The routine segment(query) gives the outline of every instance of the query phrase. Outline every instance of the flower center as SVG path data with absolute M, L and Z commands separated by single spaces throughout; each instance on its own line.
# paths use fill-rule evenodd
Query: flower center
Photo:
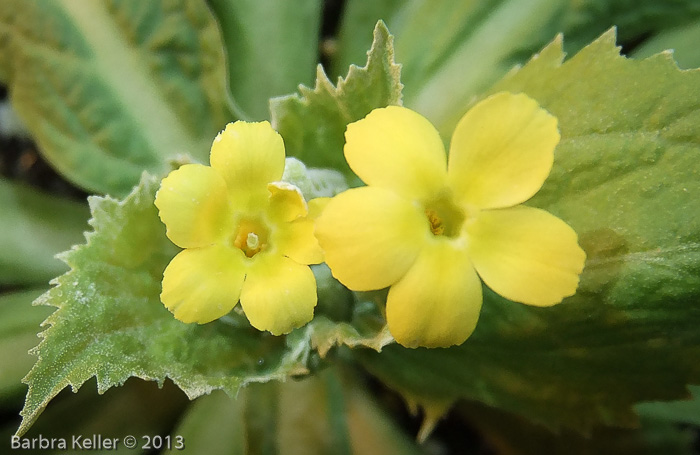
M 246 256 L 250 258 L 267 247 L 268 235 L 268 229 L 257 219 L 244 219 L 240 222 L 234 238 L 233 239 L 233 245 L 243 251 Z
M 450 195 L 443 193 L 429 203 L 425 205 L 425 213 L 428 220 L 431 233 L 436 236 L 446 236 L 451 238 L 458 237 L 466 217 L 464 210 L 455 205 Z

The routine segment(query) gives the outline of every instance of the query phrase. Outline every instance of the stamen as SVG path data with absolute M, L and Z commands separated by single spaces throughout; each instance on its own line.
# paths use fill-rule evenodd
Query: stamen
M 430 229 L 433 235 L 443 235 L 444 231 L 444 226 L 443 222 L 439 217 L 436 211 L 428 208 L 425 212 L 427 217 L 430 224 Z
M 268 238 L 269 236 L 268 231 L 263 223 L 256 219 L 245 219 L 240 222 L 235 235 L 232 239 L 233 246 L 240 249 L 246 256 L 250 258 L 267 247 Z
M 445 190 L 424 205 L 424 212 L 429 223 L 430 230 L 433 235 L 454 238 L 458 237 L 467 216 L 466 207 L 461 207 L 456 204 L 449 191 Z
M 249 250 L 254 250 L 258 248 L 259 244 L 259 239 L 258 237 L 255 233 L 251 232 L 247 234 L 246 245 Z

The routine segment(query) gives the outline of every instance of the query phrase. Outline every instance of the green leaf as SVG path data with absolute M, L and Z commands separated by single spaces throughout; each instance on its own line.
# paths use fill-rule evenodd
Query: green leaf
M 637 412 L 642 416 L 652 419 L 664 420 L 676 423 L 690 424 L 700 426 L 700 386 L 690 386 L 689 388 L 693 395 L 690 399 L 666 402 L 655 402 L 641 403 L 636 406 Z
M 374 321 L 375 325 L 367 327 L 362 320 L 355 319 L 350 322 L 339 322 L 333 321 L 323 316 L 316 316 L 309 325 L 312 347 L 317 350 L 320 356 L 323 357 L 335 346 L 364 347 L 368 347 L 378 351 L 383 347 L 394 341 L 384 321 L 377 317 Z
M 332 277 L 330 270 L 326 265 L 313 266 L 318 288 L 318 303 L 313 320 L 308 324 L 306 328 L 312 348 L 316 350 L 322 359 L 334 346 L 367 347 L 379 351 L 393 340 L 385 320 L 380 311 L 380 301 L 385 300 L 386 292 L 378 292 L 352 293 Z
M 402 81 L 405 85 L 404 105 L 421 113 L 433 122 L 447 141 L 457 120 L 464 114 L 469 103 L 515 66 L 525 62 L 560 32 L 567 36 L 567 51 L 576 52 L 613 25 L 618 25 L 625 41 L 638 41 L 650 33 L 700 16 L 700 4 L 694 0 L 678 0 L 663 2 L 656 0 L 581 0 L 577 1 L 555 0 L 488 0 L 464 2 L 421 0 L 369 2 L 362 0 L 349 0 L 341 24 L 337 55 L 332 64 L 336 70 L 362 61 L 362 45 L 368 44 L 361 39 L 361 33 L 375 21 L 381 19 L 387 23 L 395 38 L 396 60 L 402 64 Z
M 36 140 L 44 156 L 69 180 L 92 191 L 124 196 L 137 183 L 143 169 L 158 174 L 167 170 L 169 161 L 185 154 L 205 161 L 214 136 L 231 117 L 227 111 L 225 55 L 216 22 L 204 3 L 196 0 L 172 0 L 164 2 L 145 2 L 138 0 L 115 0 L 96 2 L 89 0 L 50 1 L 36 0 L 7 0 L 0 3 L 0 64 L 14 107 Z
M 322 67 L 318 66 L 314 90 L 304 86 L 299 87 L 301 96 L 295 94 L 271 100 L 272 123 L 284 139 L 288 156 L 294 156 L 309 166 L 335 168 L 349 176 L 353 176 L 343 156 L 344 134 L 347 125 L 364 117 L 373 109 L 393 104 L 400 104 L 401 97 L 400 67 L 394 63 L 392 38 L 384 24 L 380 22 L 375 27 L 373 44 L 369 52 L 366 67 L 351 66 L 346 77 L 340 78 L 335 86 L 329 80 Z
M 683 428 L 668 421 L 642 418 L 640 427 L 635 429 L 611 428 L 605 427 L 596 429 L 586 436 L 571 430 L 552 432 L 545 428 L 504 412 L 473 403 L 464 403 L 459 406 L 454 414 L 459 415 L 468 425 L 477 429 L 483 436 L 489 446 L 495 448 L 498 452 L 513 455 L 599 455 L 689 455 L 696 453 L 693 449 L 694 430 L 689 428 Z
M 300 330 L 321 359 L 325 358 L 334 347 L 343 346 L 356 347 L 361 346 L 370 348 L 379 351 L 393 340 L 380 309 L 386 298 L 386 291 L 370 292 L 352 292 L 333 277 L 330 269 L 326 263 L 310 266 L 316 278 L 318 302 L 314 312 L 314 318 L 305 327 Z
M 348 67 L 354 64 L 361 65 L 366 61 L 366 50 L 371 47 L 372 39 L 366 32 L 380 20 L 388 23 L 390 18 L 403 6 L 407 4 L 407 0 L 387 0 L 376 2 L 370 2 L 362 0 L 346 0 L 342 14 L 337 37 L 333 47 L 334 51 L 331 55 L 331 64 L 330 73 L 332 77 L 339 77 L 346 73 Z
M 252 388 L 247 388 L 240 391 L 236 399 L 232 399 L 221 392 L 214 392 L 209 395 L 203 396 L 194 401 L 171 434 L 183 436 L 187 450 L 192 453 L 206 453 L 210 455 L 245 455 L 246 440 L 244 415 L 245 398 Z M 176 454 L 177 449 L 164 452 L 168 454 Z M 274 387 L 274 382 L 268 385 Z
M 679 71 L 669 54 L 660 54 L 642 61 L 620 57 L 613 32 L 606 34 L 564 64 L 559 40 L 552 44 L 526 67 L 506 78 L 491 90 L 524 91 L 558 118 L 562 139 L 557 149 L 554 167 L 543 188 L 528 204 L 547 209 L 568 222 L 577 232 L 588 257 L 579 293 L 570 301 L 578 303 L 596 300 L 629 311 L 647 307 L 649 313 L 636 313 L 653 319 L 696 315 L 697 305 L 692 304 L 700 293 L 700 219 L 694 216 L 700 209 L 700 199 L 693 197 L 700 187 L 697 176 L 700 132 L 700 71 Z M 686 341 L 699 339 L 693 336 Z
M 402 64 L 402 81 L 405 85 L 403 104 L 429 118 L 446 139 L 450 138 L 454 116 L 464 114 L 464 108 L 478 94 L 489 87 L 515 65 L 519 64 L 552 39 L 560 29 L 560 19 L 570 3 L 563 0 L 536 0 L 525 2 L 518 0 L 489 0 L 474 2 L 463 2 L 413 0 L 400 3 L 399 8 L 387 8 L 385 19 L 394 35 L 397 61 Z M 340 62 L 355 61 L 358 57 L 354 44 L 346 44 L 347 39 L 340 42 L 339 58 Z M 341 37 L 351 38 L 359 32 L 352 29 L 361 13 L 356 11 L 341 29 Z M 353 4 L 372 2 L 351 1 L 347 9 L 358 11 L 372 15 L 374 7 Z
M 306 377 L 302 380 L 250 385 L 234 400 L 216 393 L 197 399 L 174 433 L 184 436 L 187 451 L 212 455 L 259 453 L 289 455 L 356 454 L 415 455 L 423 452 L 395 424 L 358 385 L 347 371 L 328 369 L 318 375 Z M 176 454 L 176 449 L 165 453 Z
M 427 1 L 413 2 L 405 8 L 397 18 L 396 42 L 397 58 L 403 65 L 402 79 L 405 85 L 404 96 L 404 105 L 419 112 L 431 120 L 445 138 L 450 138 L 452 128 L 451 115 L 456 111 L 461 111 L 479 93 L 488 87 L 515 65 L 521 62 L 552 38 L 558 30 L 558 19 L 568 3 L 562 0 L 536 0 L 525 2 L 517 0 L 490 0 L 482 2 L 462 2 L 460 7 L 456 8 L 449 2 L 442 2 L 438 7 Z M 424 36 L 432 36 L 427 41 Z
M 44 289 L 29 290 L 0 295 L 0 366 L 0 401 L 10 396 L 23 393 L 25 388 L 21 381 L 22 377 L 28 372 L 34 363 L 34 358 L 27 352 L 38 343 L 37 335 L 41 322 L 52 312 L 47 308 L 38 308 L 31 305 L 32 301 L 46 290 Z
M 570 3 L 569 9 L 562 19 L 563 25 L 562 30 L 566 36 L 565 50 L 570 51 L 577 51 L 598 37 L 603 31 L 612 26 L 616 26 L 618 30 L 618 39 L 624 43 L 631 42 L 633 45 L 653 33 L 678 26 L 700 17 L 700 3 L 694 0 L 676 0 L 660 2 L 656 0 L 586 0 Z
M 40 192 L 27 186 L 0 179 L 0 233 L 0 285 L 48 283 L 50 279 L 66 271 L 66 265 L 53 256 L 84 240 L 82 233 L 87 228 L 88 210 L 86 205 Z
M 299 84 L 312 84 L 318 56 L 318 45 L 322 2 L 318 0 L 298 0 L 291 2 L 283 0 L 268 1 L 246 0 L 208 0 L 219 22 L 228 56 L 229 83 L 233 98 L 242 116 L 247 119 L 261 120 L 269 118 L 269 98 L 294 92 Z
M 71 449 L 73 435 L 88 439 L 98 433 L 103 439 L 118 438 L 120 442 L 115 449 L 95 450 L 91 453 L 105 453 L 122 455 L 152 453 L 146 450 L 130 449 L 123 445 L 124 436 L 132 435 L 137 438 L 140 446 L 145 443 L 143 436 L 169 436 L 177 419 L 190 403 L 185 395 L 171 383 L 167 382 L 160 387 L 154 383 L 133 379 L 126 382 L 122 387 L 111 389 L 103 394 L 98 394 L 94 380 L 90 380 L 80 391 L 74 394 L 67 391 L 52 401 L 40 419 L 23 437 L 30 438 L 38 438 L 40 434 L 45 438 L 62 438 L 66 440 L 67 449 Z M 84 452 L 80 450 L 60 451 L 39 450 L 28 453 L 75 454 Z M 3 441 L 9 442 L 12 432 Z M 3 430 L 0 430 L 0 437 L 5 436 Z M 174 434 L 170 442 L 174 444 Z
M 700 20 L 695 22 L 671 29 L 665 30 L 646 41 L 631 54 L 634 58 L 645 58 L 666 50 L 672 50 L 674 60 L 678 63 L 679 67 L 686 69 L 700 67 L 700 51 L 695 43 L 700 42 Z
M 687 396 L 686 384 L 700 383 L 700 304 L 700 178 L 700 71 L 680 71 L 667 54 L 640 61 L 620 57 L 613 33 L 608 33 L 563 64 L 561 41 L 556 40 L 523 68 L 511 74 L 490 91 L 526 92 L 558 118 L 562 139 L 556 151 L 554 167 L 543 188 L 528 204 L 547 209 L 574 227 L 588 258 L 577 294 L 552 308 L 536 308 L 509 302 L 487 290 L 481 316 L 474 334 L 461 346 L 445 350 L 409 349 L 388 345 L 381 354 L 359 351 L 369 369 L 393 387 L 429 402 L 467 398 L 519 414 L 552 427 L 565 426 L 584 431 L 601 424 L 632 426 L 637 422 L 633 404 L 640 401 L 679 399 Z
M 55 287 L 38 299 L 36 303 L 59 308 L 44 322 L 49 326 L 41 335 L 43 340 L 35 350 L 38 361 L 25 379 L 29 387 L 19 434 L 25 432 L 55 395 L 69 385 L 75 390 L 95 375 L 100 393 L 133 377 L 162 382 L 168 377 L 192 399 L 219 388 L 234 396 L 240 387 L 249 382 L 270 380 L 305 372 L 304 361 L 308 351 L 308 341 L 298 336 L 276 337 L 257 331 L 234 315 L 205 325 L 185 324 L 176 320 L 159 301 L 163 270 L 177 251 L 165 235 L 165 227 L 160 221 L 153 202 L 158 183 L 153 177 L 144 177 L 140 185 L 122 202 L 109 198 L 90 197 L 93 233 L 88 234 L 87 244 L 78 247 L 62 256 L 72 270 L 57 279 Z

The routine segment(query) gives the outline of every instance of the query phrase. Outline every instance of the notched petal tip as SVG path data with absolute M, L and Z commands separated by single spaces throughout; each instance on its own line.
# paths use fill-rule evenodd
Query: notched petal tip
M 230 196 L 240 205 L 245 205 L 252 195 L 256 194 L 260 197 L 264 197 L 268 183 L 280 180 L 283 174 L 285 163 L 285 152 L 283 140 L 267 121 L 251 123 L 242 121 L 238 121 L 227 125 L 225 129 L 217 136 L 212 145 L 210 157 L 211 166 L 221 174 L 227 183 Z
M 279 252 L 300 264 L 307 265 L 323 263 L 324 258 L 323 251 L 320 246 L 318 241 L 314 234 L 314 220 L 309 217 L 305 217 L 285 224 L 279 228 L 276 234 L 275 241 L 279 249 Z
M 292 184 L 280 181 L 270 183 L 266 186 L 269 192 L 269 214 L 275 219 L 282 222 L 288 222 L 307 215 L 308 211 L 308 206 L 299 188 Z
M 373 110 L 363 119 L 348 125 L 345 135 L 346 141 L 344 148 L 345 157 L 352 170 L 368 185 L 391 189 L 404 196 L 422 199 L 430 197 L 443 186 L 446 175 L 446 155 L 443 143 L 437 131 L 431 123 L 419 114 L 407 108 L 396 106 L 390 106 Z
M 564 298 L 575 294 L 586 257 L 585 253 L 579 245 L 577 233 L 562 220 L 543 210 L 524 206 L 482 212 L 469 229 L 469 251 L 477 271 L 486 284 L 497 293 L 513 301 L 535 306 L 551 306 L 561 302 Z
M 555 148 L 560 139 L 557 118 L 539 106 L 536 101 L 524 94 L 500 92 L 485 99 L 470 109 L 459 122 L 452 137 L 448 167 L 448 180 L 459 200 L 481 208 L 503 208 L 522 203 L 532 197 L 542 186 L 552 168 Z
M 301 265 L 290 259 L 282 256 L 271 255 L 254 262 L 250 269 L 241 293 L 241 304 L 246 315 L 252 326 L 261 331 L 268 331 L 274 335 L 282 335 L 309 322 L 313 317 L 314 309 L 317 303 L 316 284 L 315 277 L 308 266 Z
M 187 164 L 172 172 L 162 180 L 154 202 L 159 211 L 159 217 L 166 226 L 166 234 L 171 241 L 182 248 L 191 248 L 211 245 L 223 237 L 230 228 L 231 222 L 231 208 L 228 200 L 226 184 L 222 177 L 212 168 L 199 164 Z
M 331 269 L 333 276 L 350 289 L 361 291 L 382 289 L 391 285 L 400 279 L 413 263 L 428 235 L 428 224 L 423 213 L 410 202 L 383 188 L 363 187 L 349 190 L 336 196 L 329 201 L 316 223 L 315 233 L 324 252 L 326 261 Z
M 267 185 L 270 192 L 270 200 L 268 211 L 270 218 L 275 221 L 276 226 L 274 242 L 279 252 L 300 264 L 317 264 L 323 261 L 323 253 L 317 239 L 314 235 L 314 217 L 318 215 L 318 202 L 307 204 L 299 188 L 289 183 L 283 182 L 274 182 Z M 309 210 L 313 209 L 313 213 Z
M 430 348 L 445 347 L 462 344 L 473 332 L 477 324 L 482 303 L 482 292 L 481 283 L 465 251 L 450 241 L 438 240 L 422 250 L 415 263 L 402 279 L 390 288 L 387 300 L 386 314 L 390 332 L 398 343 L 408 348 L 426 347 Z
M 228 313 L 238 301 L 245 274 L 240 250 L 216 245 L 203 248 L 187 249 L 177 254 L 166 268 L 163 276 L 161 300 L 166 308 L 181 322 L 205 324 L 219 318 Z

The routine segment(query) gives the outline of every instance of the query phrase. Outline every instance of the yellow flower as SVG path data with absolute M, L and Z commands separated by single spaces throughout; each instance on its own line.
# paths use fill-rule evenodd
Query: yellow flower
M 161 220 L 165 223 L 169 239 L 183 249 L 170 263 L 164 273 L 161 300 L 177 319 L 186 322 L 207 323 L 228 313 L 239 300 L 248 319 L 255 328 L 277 334 L 286 333 L 312 319 L 317 299 L 315 278 L 308 265 L 322 262 L 322 253 L 313 234 L 313 220 L 309 214 L 309 207 L 297 187 L 280 181 L 285 165 L 285 153 L 282 139 L 267 122 L 249 123 L 239 121 L 228 125 L 214 140 L 210 157 L 211 167 L 199 164 L 187 164 L 170 173 L 162 182 L 155 201 Z
M 482 302 L 481 278 L 492 290 L 511 300 L 537 306 L 550 306 L 575 293 L 586 256 L 577 243 L 577 235 L 567 224 L 544 210 L 519 205 L 539 191 L 552 167 L 554 150 L 560 138 L 556 118 L 539 107 L 535 101 L 522 94 L 498 93 L 475 105 L 459 122 L 451 140 L 449 161 L 437 131 L 425 118 L 407 108 L 392 106 L 372 111 L 366 118 L 347 126 L 344 154 L 351 168 L 368 186 L 349 190 L 331 199 L 317 222 L 316 233 L 328 264 L 336 278 L 351 289 L 361 291 L 390 287 L 386 304 L 386 316 L 390 331 L 399 344 L 409 347 L 444 347 L 463 343 L 475 329 Z

